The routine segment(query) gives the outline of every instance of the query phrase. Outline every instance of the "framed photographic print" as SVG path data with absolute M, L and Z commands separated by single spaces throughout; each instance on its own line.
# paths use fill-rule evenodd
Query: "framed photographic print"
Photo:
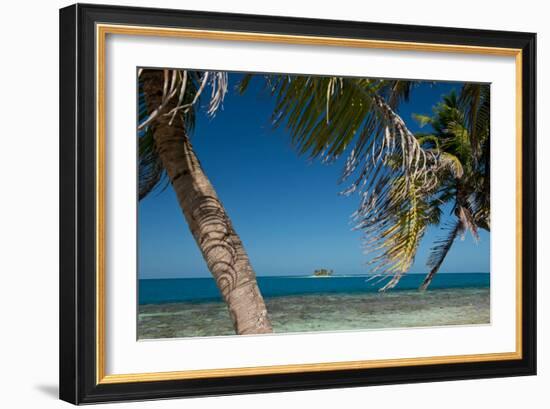
M 536 374 L 536 354 L 535 34 L 124 7 L 74 5 L 60 10 L 60 398 L 76 404 L 112 401 L 372 385 Z

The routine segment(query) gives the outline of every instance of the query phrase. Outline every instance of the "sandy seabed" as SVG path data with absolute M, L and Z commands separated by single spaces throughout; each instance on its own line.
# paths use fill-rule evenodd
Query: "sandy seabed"
M 482 324 L 490 324 L 490 288 L 461 288 L 459 289 L 440 289 L 423 292 L 415 291 L 392 291 L 384 293 L 341 293 L 274 297 L 265 299 L 275 333 L 354 330 L 370 329 Z M 225 303 L 219 302 L 179 302 L 175 303 L 140 305 L 138 317 L 138 339 L 235 335 Z

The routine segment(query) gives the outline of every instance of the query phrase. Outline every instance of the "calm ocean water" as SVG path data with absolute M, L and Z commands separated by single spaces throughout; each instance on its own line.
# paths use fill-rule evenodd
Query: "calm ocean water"
M 258 283 L 263 296 L 267 298 L 297 295 L 318 294 L 343 294 L 376 293 L 385 282 L 376 283 L 377 279 L 367 281 L 367 276 L 338 276 L 324 277 L 287 276 L 283 277 L 258 277 Z M 220 293 L 212 278 L 182 278 L 178 279 L 139 279 L 139 305 L 184 302 L 202 302 L 221 301 Z M 429 289 L 489 288 L 490 283 L 490 273 L 446 273 L 436 275 Z M 424 278 L 423 274 L 410 274 L 403 277 L 396 288 L 392 292 L 402 290 L 412 290 L 418 288 Z

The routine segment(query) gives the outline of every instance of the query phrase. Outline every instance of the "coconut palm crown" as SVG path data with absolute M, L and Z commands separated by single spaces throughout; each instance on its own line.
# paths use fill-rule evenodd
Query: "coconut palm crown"
M 427 289 L 436 274 L 439 270 L 457 237 L 464 238 L 465 233 L 469 231 L 477 242 L 479 228 L 490 230 L 490 200 L 489 189 L 490 177 L 489 154 L 489 85 L 465 84 L 458 95 L 453 91 L 434 107 L 433 116 L 415 115 L 422 128 L 428 125 L 433 129 L 430 133 L 420 132 L 415 135 L 419 144 L 427 151 L 437 152 L 439 164 L 435 169 L 437 183 L 431 186 L 410 184 L 406 190 L 406 197 L 400 201 L 400 206 L 395 208 L 381 236 L 383 236 L 380 254 L 372 260 L 383 266 L 390 260 L 404 269 L 399 272 L 391 274 L 390 279 L 381 289 L 382 291 L 395 287 L 404 272 L 408 270 L 412 264 L 418 248 L 428 226 L 440 224 L 444 206 L 451 206 L 451 221 L 446 223 L 443 228 L 445 235 L 436 241 L 427 262 L 429 271 L 420 287 L 421 291 Z M 403 181 L 399 178 L 394 178 L 390 192 L 403 191 Z M 382 280 L 388 277 L 388 272 L 384 271 L 379 274 Z
M 435 243 L 427 263 L 430 269 L 420 288 L 426 290 L 439 269 L 457 237 L 464 238 L 464 234 L 469 231 L 477 242 L 479 228 L 490 231 L 490 92 L 489 85 L 475 84 L 465 84 L 459 95 L 453 92 L 443 98 L 442 102 L 435 107 L 433 117 L 417 115 L 421 125 L 430 125 L 434 132 L 430 134 L 419 134 L 418 137 L 423 143 L 439 150 L 443 159 L 452 163 L 451 171 L 441 174 L 438 188 L 429 195 L 435 209 L 450 203 L 452 207 L 453 220 L 445 226 L 446 234 Z

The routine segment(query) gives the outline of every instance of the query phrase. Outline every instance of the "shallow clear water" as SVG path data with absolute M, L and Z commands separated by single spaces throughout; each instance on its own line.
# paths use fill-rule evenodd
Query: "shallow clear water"
M 275 333 L 355 330 L 366 329 L 485 324 L 490 323 L 490 292 L 488 287 L 432 289 L 425 292 L 414 290 L 391 291 L 384 293 L 370 292 L 287 295 L 274 297 L 265 297 L 266 302 Z M 228 312 L 224 303 L 218 301 L 202 302 L 178 302 L 140 305 L 138 319 L 138 339 L 208 336 L 234 335 Z

